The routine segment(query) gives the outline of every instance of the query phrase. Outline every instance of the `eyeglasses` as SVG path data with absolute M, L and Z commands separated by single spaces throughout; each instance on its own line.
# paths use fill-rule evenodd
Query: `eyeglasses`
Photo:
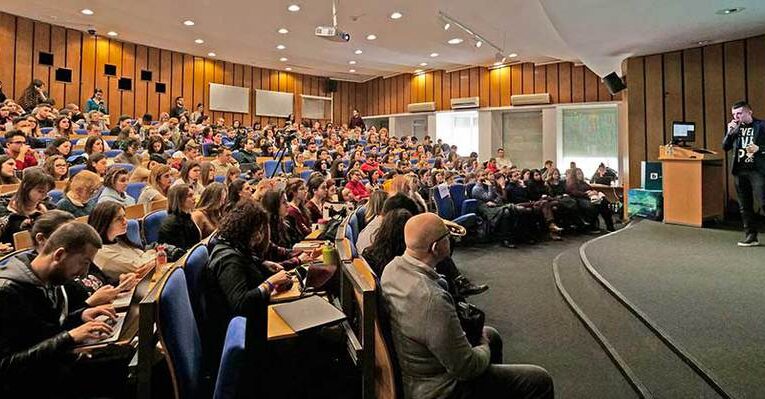
M 440 236 L 435 240 L 431 243 L 429 247 L 433 250 L 433 246 L 442 240 L 450 235 L 450 232 L 447 230 L 444 234 Z

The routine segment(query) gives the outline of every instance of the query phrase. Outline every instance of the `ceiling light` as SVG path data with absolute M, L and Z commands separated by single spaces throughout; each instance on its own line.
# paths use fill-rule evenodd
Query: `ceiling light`
M 463 39 L 459 38 L 455 38 L 448 40 L 448 43 L 451 44 L 459 44 L 463 42 Z
M 349 71 L 350 73 L 354 73 L 357 71 L 354 69 L 350 69 Z
M 513 58 L 518 56 L 518 54 L 516 53 L 510 53 L 508 56 L 508 57 Z
M 722 9 L 717 11 L 716 14 L 721 15 L 728 15 L 736 13 L 738 13 L 744 10 L 746 8 L 740 7 L 738 8 L 730 8 Z
M 279 50 L 283 50 L 287 47 L 281 44 L 280 44 L 275 47 Z
M 430 56 L 432 58 L 438 57 L 439 55 L 439 53 L 431 53 Z
M 700 46 L 705 46 L 709 44 L 711 44 L 711 40 L 701 40 L 703 41 L 699 41 L 696 43 Z
M 350 65 L 354 65 L 358 62 L 354 61 L 356 60 L 352 60 L 348 62 Z
M 288 59 L 285 57 L 281 57 L 279 60 L 282 62 L 286 62 Z
M 426 62 L 423 62 L 419 64 L 420 66 L 424 67 L 428 65 Z
M 289 31 L 285 28 L 280 28 L 278 31 L 278 33 L 283 34 L 287 34 Z
M 423 70 L 421 69 L 417 69 L 413 71 L 415 72 L 413 73 L 418 74 L 423 72 Z
M 494 67 L 502 65 L 504 63 L 501 61 L 496 61 L 498 62 L 494 62 L 493 66 L 496 66 Z
M 115 37 L 113 36 L 118 36 L 118 33 L 114 31 L 110 31 L 106 33 L 108 34 L 106 35 L 110 36 Z
M 390 16 L 390 18 L 396 20 L 402 18 L 403 15 L 399 12 L 393 12 Z
M 295 4 L 293 4 L 289 6 L 288 9 L 290 12 L 296 12 L 300 10 L 301 9 L 299 5 Z
M 187 26 L 194 26 L 195 24 L 195 22 L 191 20 L 187 20 L 183 21 L 183 24 Z
M 447 22 L 447 24 L 446 22 L 443 28 L 444 30 L 448 30 L 450 27 L 451 26 L 450 23 Z
M 204 42 L 204 40 L 202 39 L 195 39 L 195 43 L 199 44 L 203 44 Z
M 377 38 L 376 35 L 372 34 L 370 34 L 366 36 L 366 39 L 372 41 L 370 40 L 375 40 Z
M 216 57 L 216 53 L 212 52 L 210 52 L 209 51 L 208 56 L 212 57 Z
M 290 67 L 286 67 L 285 70 L 288 71 L 292 71 L 292 68 Z
M 353 52 L 358 55 L 359 55 L 363 53 L 364 52 L 360 49 L 358 49 Z
M 475 46 L 476 48 L 480 48 L 482 46 L 483 42 L 479 40 L 475 42 Z
M 94 12 L 92 10 L 88 9 L 82 9 L 81 12 L 82 14 L 87 15 L 89 16 L 94 14 Z

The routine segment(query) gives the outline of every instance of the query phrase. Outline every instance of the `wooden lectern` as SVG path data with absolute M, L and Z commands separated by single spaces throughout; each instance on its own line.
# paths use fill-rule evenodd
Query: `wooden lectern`
M 724 198 L 723 181 L 725 174 L 725 168 L 722 155 L 716 152 L 708 150 L 695 150 L 688 148 L 676 146 L 659 146 L 659 158 L 662 162 L 664 214 L 664 223 L 701 227 L 704 220 L 713 219 L 722 219 L 724 212 Z

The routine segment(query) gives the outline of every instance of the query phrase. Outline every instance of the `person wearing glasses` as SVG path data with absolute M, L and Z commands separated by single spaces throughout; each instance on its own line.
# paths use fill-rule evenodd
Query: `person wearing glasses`
M 404 228 L 405 253 L 392 260 L 385 268 L 381 277 L 381 287 L 400 368 L 405 396 L 426 399 L 448 397 L 474 397 L 487 398 L 498 397 L 553 398 L 553 382 L 548 372 L 541 367 L 530 365 L 502 365 L 502 343 L 499 332 L 486 326 L 474 346 L 467 338 L 458 318 L 454 300 L 444 286 L 443 280 L 435 270 L 436 265 L 451 255 L 449 231 L 437 214 L 425 213 L 410 218 Z
M 54 155 L 47 157 L 43 166 L 44 171 L 54 178 L 55 181 L 66 181 L 70 178 L 68 172 L 69 168 L 68 164 L 66 160 L 63 156 L 59 155 Z
M 40 155 L 27 144 L 27 136 L 21 131 L 17 130 L 13 130 L 5 133 L 6 145 L 6 154 L 15 160 L 17 170 L 23 170 L 29 167 L 37 166 L 38 162 L 37 157 Z

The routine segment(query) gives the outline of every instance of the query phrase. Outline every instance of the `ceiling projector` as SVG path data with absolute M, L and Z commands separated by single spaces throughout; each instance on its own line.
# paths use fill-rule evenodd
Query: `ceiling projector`
M 333 41 L 340 42 L 349 42 L 351 37 L 349 33 L 345 32 L 340 29 L 336 27 L 326 26 L 318 26 L 315 30 L 315 36 L 319 37 Z

